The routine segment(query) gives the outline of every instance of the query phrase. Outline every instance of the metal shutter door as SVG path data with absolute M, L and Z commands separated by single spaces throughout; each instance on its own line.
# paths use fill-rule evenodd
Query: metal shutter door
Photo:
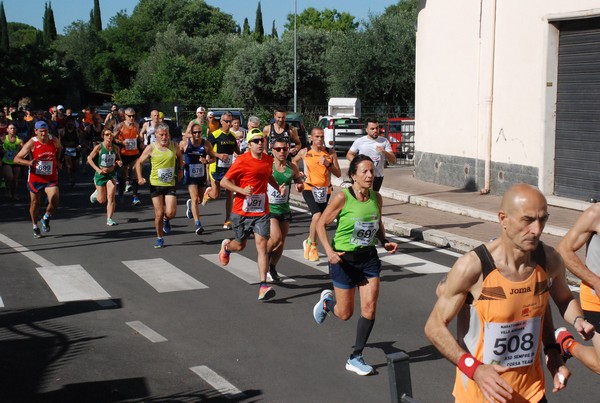
M 582 200 L 588 200 L 592 197 L 600 200 L 600 18 L 580 19 L 560 22 L 560 34 L 558 66 L 556 132 L 555 167 L 555 195 Z

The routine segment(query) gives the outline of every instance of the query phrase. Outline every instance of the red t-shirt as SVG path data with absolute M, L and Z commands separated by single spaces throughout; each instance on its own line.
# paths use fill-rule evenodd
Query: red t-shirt
M 40 142 L 37 137 L 33 138 L 34 145 L 33 146 L 32 153 L 33 159 L 38 161 L 36 165 L 30 167 L 29 172 L 28 181 L 31 183 L 50 183 L 58 181 L 57 162 L 57 149 L 52 136 L 49 136 L 49 141 L 45 144 Z
M 237 157 L 234 163 L 229 169 L 225 177 L 233 182 L 238 186 L 244 188 L 248 186 L 253 186 L 253 193 L 250 197 L 242 194 L 236 193 L 232 211 L 238 215 L 249 216 L 261 216 L 269 213 L 269 206 L 267 194 L 268 180 L 272 173 L 273 157 L 263 152 L 261 160 L 253 157 L 251 152 L 249 151 Z

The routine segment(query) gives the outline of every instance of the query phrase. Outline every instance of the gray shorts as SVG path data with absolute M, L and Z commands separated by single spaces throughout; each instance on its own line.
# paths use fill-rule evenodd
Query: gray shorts
M 244 216 L 233 213 L 231 215 L 232 228 L 235 234 L 236 241 L 241 242 L 245 240 L 253 233 L 257 234 L 267 239 L 270 237 L 270 214 L 266 214 L 261 216 Z

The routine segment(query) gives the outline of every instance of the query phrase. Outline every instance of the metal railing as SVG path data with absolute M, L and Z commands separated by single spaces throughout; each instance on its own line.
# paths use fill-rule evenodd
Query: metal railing
M 400 352 L 392 353 L 387 355 L 387 361 L 391 398 L 391 403 L 417 403 L 419 402 L 412 397 L 412 387 L 410 374 L 409 359 L 410 358 L 407 353 L 402 351 Z

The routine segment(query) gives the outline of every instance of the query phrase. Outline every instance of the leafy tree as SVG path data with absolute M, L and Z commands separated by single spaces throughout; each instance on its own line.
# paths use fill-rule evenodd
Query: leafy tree
M 33 45 L 37 44 L 37 36 L 41 32 L 34 27 L 26 24 L 14 22 L 8 23 L 8 27 L 9 43 L 12 45 L 10 46 L 17 49 L 24 46 Z
M 102 24 L 100 7 L 99 0 L 94 0 L 93 17 L 93 25 L 92 25 L 97 31 L 101 31 L 102 29 Z
M 273 20 L 271 33 L 270 37 L 274 39 L 278 39 L 278 34 L 275 23 L 275 20 Z
M 348 13 L 344 12 L 340 13 L 335 9 L 326 9 L 321 12 L 311 6 L 301 13 L 297 15 L 296 27 L 304 26 L 316 29 L 324 29 L 328 31 L 335 31 L 350 32 L 354 31 L 358 28 L 359 23 L 354 21 L 355 17 Z M 287 22 L 284 27 L 288 31 L 294 31 L 294 14 L 288 14 L 287 18 Z
M 263 21 L 262 15 L 261 4 L 259 0 L 256 12 L 255 26 L 254 35 L 255 38 L 258 42 L 262 42 L 264 38 L 264 34 Z
M 9 51 L 9 38 L 8 25 L 7 21 L 3 2 L 0 2 L 0 50 L 5 53 Z
M 250 35 L 251 33 L 248 18 L 245 18 L 244 21 L 243 25 L 243 29 L 242 34 L 245 35 Z

